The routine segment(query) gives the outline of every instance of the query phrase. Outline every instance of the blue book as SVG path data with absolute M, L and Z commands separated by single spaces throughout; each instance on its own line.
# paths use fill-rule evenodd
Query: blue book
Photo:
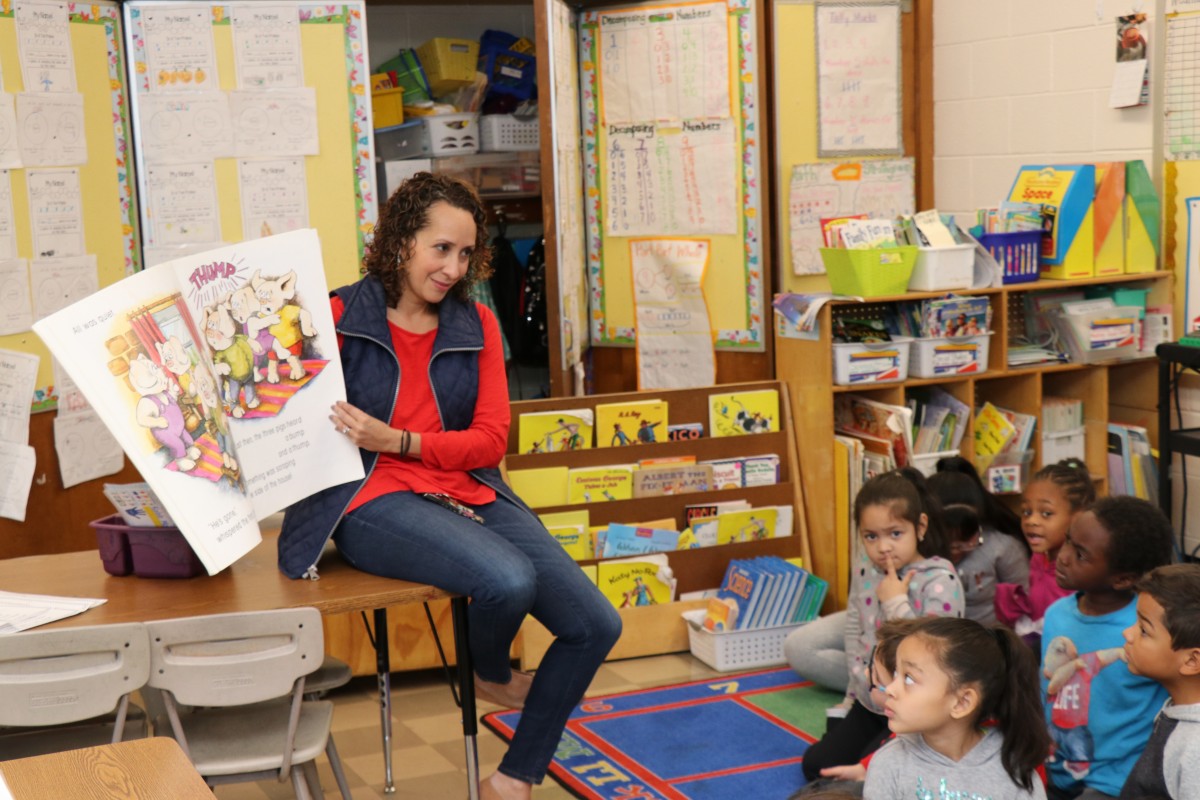
M 602 557 L 621 557 L 678 550 L 679 531 L 630 526 L 623 524 L 609 523 L 604 540 Z

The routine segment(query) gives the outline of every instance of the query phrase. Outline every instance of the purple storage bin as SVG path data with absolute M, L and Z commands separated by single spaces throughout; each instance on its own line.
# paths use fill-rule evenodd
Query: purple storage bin
M 204 567 L 177 527 L 146 527 L 130 526 L 124 523 L 120 515 L 113 515 L 90 523 L 101 540 L 101 556 L 104 561 L 106 571 L 115 575 L 126 575 L 131 571 L 118 572 L 109 568 L 110 563 L 105 554 L 105 543 L 101 537 L 108 537 L 110 542 L 118 536 L 123 542 L 127 561 L 134 575 L 147 578 L 187 578 L 204 574 Z
M 1005 285 L 1037 281 L 1040 276 L 1040 254 L 1043 231 L 1023 231 L 1017 232 L 981 234 L 977 240 L 987 249 L 1001 266 L 1003 275 L 1002 281 Z
M 124 526 L 118 514 L 89 523 L 94 530 L 98 541 L 100 555 L 106 572 L 115 576 L 125 576 L 132 572 L 132 557 Z

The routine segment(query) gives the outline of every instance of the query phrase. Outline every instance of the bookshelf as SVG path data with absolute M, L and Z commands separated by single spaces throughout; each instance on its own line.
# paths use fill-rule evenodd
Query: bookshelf
M 705 388 L 638 393 L 622 393 L 513 402 L 506 471 L 558 466 L 587 467 L 682 455 L 694 455 L 698 461 L 776 453 L 780 458 L 779 482 L 772 485 L 533 509 L 539 514 L 587 507 L 592 526 L 616 522 L 633 523 L 673 516 L 681 530 L 684 524 L 684 507 L 689 504 L 744 499 L 755 506 L 792 504 L 794 511 L 793 536 L 666 553 L 682 593 L 719 586 L 729 559 L 769 555 L 803 558 L 806 566 L 810 563 L 810 542 L 806 525 L 792 404 L 786 384 L 779 381 L 758 381 Z M 551 453 L 523 454 L 518 453 L 518 414 L 594 407 L 598 404 L 650 399 L 666 400 L 670 424 L 701 422 L 705 427 L 705 438 Z M 705 601 L 677 602 L 656 606 L 619 609 L 626 627 L 609 658 L 615 659 L 687 650 L 687 631 L 680 612 L 703 606 Z M 779 430 L 760 434 L 726 437 L 709 437 L 708 395 L 777 389 L 780 400 Z M 519 650 L 522 668 L 535 667 L 551 642 L 550 633 L 530 618 L 522 628 Z M 582 565 L 598 563 L 593 559 L 578 562 Z
M 1147 306 L 1170 305 L 1173 299 L 1173 272 L 1159 271 L 1069 281 L 1045 280 L 985 289 L 955 291 L 959 294 L 991 296 L 993 318 L 988 370 L 978 375 L 911 379 L 901 382 L 860 386 L 834 386 L 831 318 L 852 308 L 854 318 L 877 318 L 889 303 L 944 296 L 947 292 L 919 292 L 870 299 L 867 303 L 829 303 L 819 314 L 819 338 L 813 342 L 776 336 L 775 351 L 776 376 L 789 386 L 795 439 L 802 444 L 799 461 L 801 481 L 815 497 L 822 497 L 822 486 L 832 489 L 834 396 L 850 392 L 889 404 L 903 404 L 913 389 L 934 386 L 940 387 L 973 410 L 960 450 L 963 456 L 973 458 L 975 410 L 985 402 L 1039 417 L 1038 431 L 1034 437 L 1034 470 L 1041 468 L 1041 398 L 1055 395 L 1083 400 L 1086 432 L 1086 462 L 1101 496 L 1107 492 L 1107 426 L 1110 421 L 1141 425 L 1151 432 L 1152 446 L 1156 446 L 1156 388 L 1157 362 L 1152 353 L 1121 361 L 1037 365 L 1013 368 L 1007 366 L 1009 339 L 1023 328 L 1025 294 L 1112 284 L 1132 284 L 1148 290 Z M 837 607 L 844 607 L 844 589 L 848 580 L 850 551 L 837 543 L 834 503 L 812 501 L 806 509 L 813 572 L 829 580 Z

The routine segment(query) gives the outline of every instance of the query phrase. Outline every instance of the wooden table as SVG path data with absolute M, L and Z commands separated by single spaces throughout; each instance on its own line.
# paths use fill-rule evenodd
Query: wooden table
M 456 647 L 470 800 L 478 799 L 477 727 L 473 675 L 467 640 L 467 600 L 431 586 L 370 575 L 352 568 L 331 549 L 319 564 L 319 580 L 291 580 L 277 570 L 277 533 L 264 533 L 263 542 L 220 574 L 186 579 L 150 579 L 131 576 L 115 577 L 106 574 L 95 550 L 0 560 L 0 589 L 15 592 L 108 599 L 106 603 L 75 616 L 43 626 L 47 628 L 134 622 L 245 611 L 311 606 L 326 614 L 373 610 L 375 640 L 385 771 L 385 793 L 394 792 L 391 738 L 390 670 L 386 614 L 387 607 L 450 598 Z
M 173 738 L 155 737 L 0 762 L 0 774 L 15 800 L 148 800 L 214 800 L 215 796 Z

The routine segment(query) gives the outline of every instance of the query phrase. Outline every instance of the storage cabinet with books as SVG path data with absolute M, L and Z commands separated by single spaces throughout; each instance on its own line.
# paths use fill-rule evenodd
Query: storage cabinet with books
M 521 472 L 544 469 L 548 476 L 559 470 L 582 470 L 652 460 L 669 464 L 678 457 L 702 463 L 773 454 L 778 456 L 777 481 L 763 485 L 696 490 L 693 484 L 656 496 L 608 500 L 596 495 L 588 502 L 553 504 L 543 495 L 532 504 L 541 515 L 586 509 L 591 527 L 620 523 L 635 525 L 656 520 L 682 531 L 687 525 L 686 507 L 745 499 L 752 507 L 781 506 L 792 511 L 792 535 L 676 550 L 666 553 L 680 593 L 719 587 L 729 559 L 771 555 L 784 558 L 801 557 L 808 566 L 810 547 L 803 511 L 804 505 L 788 387 L 776 380 L 693 389 L 599 395 L 514 402 L 505 471 L 512 484 L 519 485 Z M 596 407 L 650 400 L 665 401 L 670 427 L 689 426 L 676 440 L 669 439 L 664 425 L 655 429 L 651 442 L 631 436 L 630 446 L 610 446 L 531 452 L 521 452 L 520 415 L 540 414 L 552 419 L 550 429 L 563 429 L 556 437 L 570 436 L 570 420 L 558 414 L 581 409 L 595 412 Z M 687 631 L 680 612 L 705 606 L 704 600 L 619 609 L 626 627 L 610 659 L 688 650 Z M 717 409 L 718 419 L 737 420 L 748 435 L 712 436 L 710 421 L 712 397 L 771 390 L 778 393 L 778 419 L 760 423 L 765 432 L 748 433 L 756 425 L 753 413 L 736 414 L 733 409 Z M 551 640 L 546 630 L 530 618 L 523 627 L 519 648 L 523 667 L 537 664 Z M 606 445 L 613 440 L 613 431 L 594 426 L 594 443 Z M 605 559 L 583 558 L 580 566 L 595 565 Z
M 1048 363 L 1009 367 L 1009 354 L 1015 340 L 1025 332 L 1026 298 L 1049 291 L 1088 290 L 1111 283 L 1122 289 L 1145 290 L 1147 307 L 1170 305 L 1173 297 L 1172 273 L 1161 271 L 1072 281 L 1047 280 L 976 290 L 963 290 L 955 294 L 989 297 L 992 309 L 992 333 L 985 371 L 855 385 L 834 384 L 833 320 L 846 313 L 855 319 L 880 319 L 896 303 L 939 297 L 941 293 L 915 293 L 871 299 L 868 303 L 832 302 L 819 311 L 816 338 L 808 340 L 777 335 L 775 342 L 776 376 L 789 386 L 801 477 L 812 499 L 806 508 L 813 571 L 830 581 L 831 605 L 843 607 L 849 586 L 850 543 L 847 505 L 852 502 L 844 476 L 845 458 L 835 445 L 835 399 L 846 394 L 898 406 L 938 388 L 968 408 L 965 430 L 957 451 L 973 461 L 978 410 L 986 404 L 1037 418 L 1036 432 L 1031 439 L 1030 471 L 1043 466 L 1043 407 L 1049 397 L 1082 401 L 1083 456 L 1101 494 L 1107 494 L 1107 432 L 1110 421 L 1148 427 L 1155 446 L 1156 364 L 1152 350 L 1121 360 L 1093 360 L 1082 363 Z

